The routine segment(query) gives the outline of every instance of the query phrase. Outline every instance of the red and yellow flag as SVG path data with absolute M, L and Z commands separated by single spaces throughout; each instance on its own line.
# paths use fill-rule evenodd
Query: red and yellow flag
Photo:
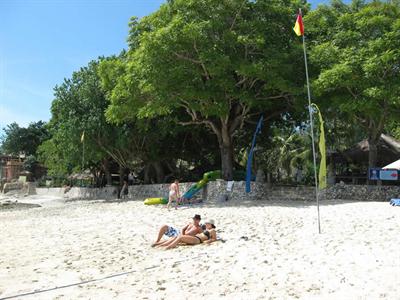
M 304 35 L 304 27 L 302 17 L 300 13 L 297 15 L 297 19 L 295 25 L 293 29 L 298 36 L 300 36 Z

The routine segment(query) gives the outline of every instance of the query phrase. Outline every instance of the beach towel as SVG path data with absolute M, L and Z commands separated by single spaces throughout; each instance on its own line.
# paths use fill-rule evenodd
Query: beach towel
M 390 205 L 395 206 L 400 206 L 400 199 L 394 199 L 396 198 L 390 200 Z
M 234 181 L 228 181 L 227 184 L 227 188 L 226 189 L 228 192 L 232 192 L 233 188 Z

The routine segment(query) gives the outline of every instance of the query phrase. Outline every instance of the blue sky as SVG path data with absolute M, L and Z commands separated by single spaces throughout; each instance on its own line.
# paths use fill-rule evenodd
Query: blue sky
M 0 0 L 0 130 L 8 124 L 16 122 L 21 126 L 27 126 L 30 122 L 42 120 L 47 121 L 51 118 L 50 109 L 55 85 L 62 83 L 64 78 L 70 77 L 74 71 L 85 65 L 91 60 L 103 55 L 118 54 L 126 45 L 126 40 L 128 33 L 128 23 L 131 16 L 142 17 L 156 10 L 165 0 Z
M 158 0 L 7 0 L 0 0 L 0 129 L 14 121 L 24 127 L 30 122 L 42 120 L 47 121 L 51 118 L 50 108 L 53 97 L 53 89 L 56 84 L 60 84 L 65 77 L 70 77 L 74 71 L 85 65 L 91 60 L 103 55 L 118 54 L 126 45 L 126 40 L 128 33 L 128 23 L 131 16 L 144 16 L 156 10 L 164 1 Z

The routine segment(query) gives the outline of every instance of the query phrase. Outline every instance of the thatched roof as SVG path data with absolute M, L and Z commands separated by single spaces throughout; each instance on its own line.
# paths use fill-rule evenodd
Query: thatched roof
M 352 147 L 342 152 L 336 152 L 331 154 L 335 163 L 353 163 L 361 165 L 368 165 L 369 144 L 367 139 L 361 141 Z M 400 142 L 389 136 L 384 134 L 382 134 L 378 143 L 377 150 L 378 153 L 377 158 L 377 167 L 383 167 L 400 158 Z

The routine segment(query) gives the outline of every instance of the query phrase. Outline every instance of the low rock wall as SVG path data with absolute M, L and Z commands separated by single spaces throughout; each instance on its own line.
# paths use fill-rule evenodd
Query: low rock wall
M 251 182 L 251 193 L 245 193 L 245 181 L 239 181 L 235 182 L 231 191 L 227 191 L 227 182 L 222 180 L 219 180 L 208 183 L 207 187 L 195 195 L 195 199 L 202 199 L 210 203 L 214 203 L 228 199 L 231 201 L 264 200 L 268 200 L 272 201 L 279 200 L 315 201 L 315 191 L 314 187 L 306 186 L 273 186 L 269 189 L 266 183 Z M 333 200 L 372 201 L 388 201 L 392 198 L 400 198 L 400 186 L 376 186 L 336 184 L 319 193 L 320 199 L 328 201 Z M 100 188 L 82 188 L 78 187 L 66 188 L 38 188 L 30 187 L 34 190 L 27 192 L 30 194 L 34 194 L 58 197 L 69 199 L 118 199 L 119 188 L 114 186 Z M 168 198 L 169 184 L 154 184 L 152 185 L 137 185 L 129 186 L 127 200 L 144 200 L 145 198 L 160 197 Z M 194 183 L 180 183 L 180 189 L 182 194 L 191 187 Z
M 169 188 L 170 184 L 150 184 L 148 185 L 135 185 L 129 186 L 128 198 L 136 199 L 141 198 L 145 199 L 146 198 L 156 198 L 160 197 L 169 198 Z M 195 183 L 187 182 L 185 183 L 180 183 L 179 188 L 182 195 L 187 190 Z M 195 196 L 200 197 L 202 193 L 200 192 Z
M 309 186 L 272 186 L 269 192 L 268 196 L 268 200 L 283 200 L 304 201 L 313 201 L 315 198 L 315 187 Z
M 16 195 L 25 195 L 25 196 L 34 194 L 36 185 L 35 183 L 29 182 L 23 183 L 25 182 L 16 181 L 18 182 L 6 183 L 5 184 L 2 193 L 5 194 L 11 192 L 12 192 Z
M 332 199 L 344 200 L 365 201 L 389 201 L 393 198 L 400 198 L 400 186 L 379 186 L 357 185 L 337 184 L 321 192 L 322 197 L 320 198 L 329 200 Z
M 227 189 L 227 182 L 223 180 L 217 180 L 214 182 L 210 182 L 207 186 L 207 201 L 211 202 L 215 202 L 222 201 L 226 194 L 226 198 L 232 201 L 237 201 L 256 200 L 267 199 L 269 191 L 265 183 L 261 183 L 251 182 L 251 193 L 246 193 L 246 181 L 235 181 L 230 192 Z
M 244 181 L 235 181 L 231 191 L 227 191 L 227 182 L 223 180 L 217 180 L 209 183 L 204 190 L 195 195 L 195 199 L 203 199 L 209 203 L 213 203 L 229 199 L 229 201 L 264 200 L 313 200 L 315 197 L 315 191 L 313 187 L 303 186 L 292 187 L 290 186 L 275 186 L 269 189 L 266 183 L 251 182 L 251 192 L 247 194 L 245 190 L 246 182 Z M 153 197 L 163 197 L 168 198 L 169 184 L 155 184 L 151 185 L 138 185 L 130 186 L 129 189 L 128 199 L 143 199 Z M 182 194 L 191 187 L 195 183 L 180 183 L 180 189 Z
M 15 190 L 21 190 L 23 187 L 23 183 L 18 181 L 17 182 L 13 182 L 5 183 L 2 191 L 4 194 L 10 191 Z
M 79 187 L 65 188 L 36 188 L 36 194 L 38 195 L 51 196 L 69 199 L 114 199 L 118 198 L 118 188 L 111 186 L 112 187 L 96 188 L 83 188 Z

